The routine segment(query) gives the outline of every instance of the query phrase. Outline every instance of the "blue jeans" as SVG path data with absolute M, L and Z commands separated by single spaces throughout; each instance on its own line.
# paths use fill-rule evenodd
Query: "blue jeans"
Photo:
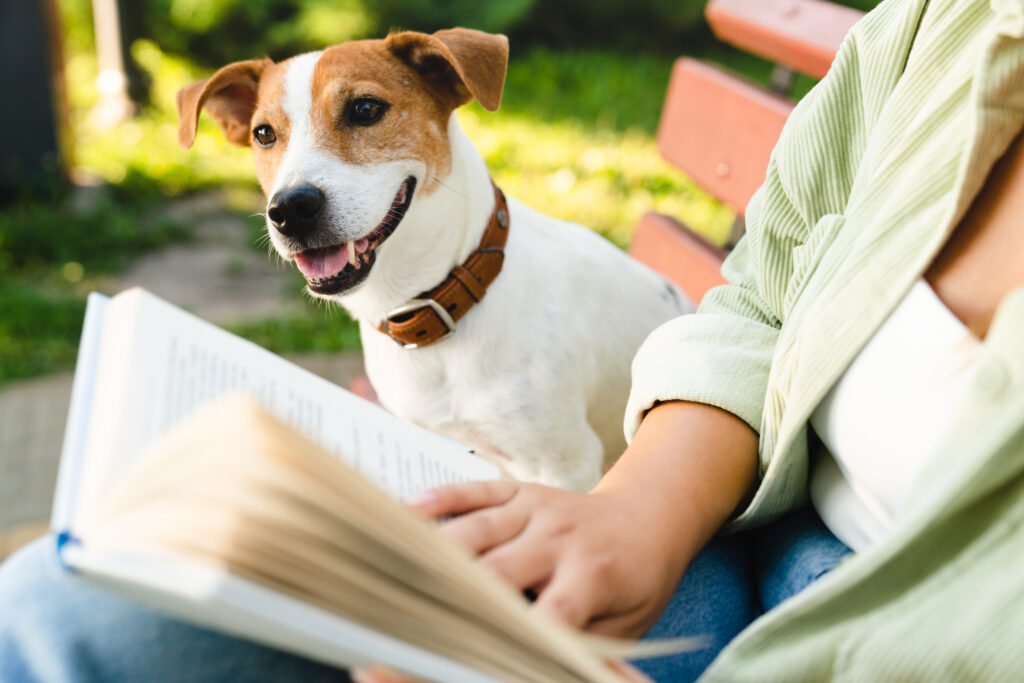
M 336 669 L 250 642 L 191 626 L 94 587 L 59 566 L 53 537 L 44 538 L 19 551 L 0 567 L 0 679 L 3 683 L 86 681 L 146 681 L 155 683 L 166 681 L 346 681 L 348 676 Z M 757 616 L 803 588 L 836 565 L 850 551 L 827 531 L 813 512 L 805 509 L 754 532 L 715 539 L 691 564 L 666 611 L 647 637 L 710 635 L 712 647 L 692 653 L 635 663 L 657 681 L 683 681 L 696 679 L 724 645 Z
M 805 507 L 767 525 L 751 531 L 715 538 L 695 559 L 687 570 L 662 616 L 646 635 L 645 639 L 703 635 L 710 639 L 710 648 L 662 658 L 634 661 L 634 666 L 659 683 L 692 681 L 699 677 L 720 651 L 753 620 L 799 592 L 834 568 L 851 550 L 831 533 L 810 507 Z

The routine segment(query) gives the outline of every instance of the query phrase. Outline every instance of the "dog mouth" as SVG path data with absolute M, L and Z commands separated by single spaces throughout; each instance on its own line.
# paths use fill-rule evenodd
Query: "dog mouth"
M 326 247 L 306 250 L 295 254 L 295 261 L 298 269 L 306 279 L 308 287 L 312 292 L 325 295 L 337 294 L 352 288 L 363 281 L 369 274 L 376 260 L 376 249 L 390 237 L 404 217 L 410 205 L 417 180 L 410 176 L 403 182 L 383 220 L 372 232 L 359 239 Z

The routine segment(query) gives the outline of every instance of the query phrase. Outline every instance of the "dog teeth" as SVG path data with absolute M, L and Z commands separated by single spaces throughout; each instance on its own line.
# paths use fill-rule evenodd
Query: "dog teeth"
M 358 261 L 356 247 L 354 240 L 347 243 L 348 257 L 348 263 L 354 267 L 356 266 Z

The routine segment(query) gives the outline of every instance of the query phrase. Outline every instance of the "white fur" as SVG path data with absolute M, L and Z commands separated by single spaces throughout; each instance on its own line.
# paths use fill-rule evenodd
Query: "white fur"
M 499 462 L 515 477 L 581 491 L 589 490 L 624 447 L 622 419 L 630 382 L 630 360 L 646 335 L 661 322 L 694 309 L 690 301 L 664 279 L 588 229 L 537 213 L 519 202 L 509 200 L 511 222 L 503 269 L 480 302 L 458 322 L 456 333 L 442 342 L 407 351 L 376 329 L 387 312 L 439 283 L 476 248 L 495 204 L 487 169 L 477 150 L 460 129 L 453 114 L 448 127 L 451 144 L 451 170 L 439 188 L 429 194 L 418 191 L 396 232 L 378 248 L 376 265 L 365 281 L 352 291 L 326 298 L 338 301 L 359 321 L 367 372 L 384 406 L 402 417 L 467 444 Z M 375 230 L 406 176 L 413 175 L 424 188 L 425 164 L 419 160 L 363 165 L 347 164 L 318 148 L 309 133 L 309 90 L 315 54 L 300 57 L 287 74 L 285 107 L 293 131 L 273 191 L 301 182 L 311 182 L 327 194 L 331 233 L 346 241 Z M 271 230 L 275 245 L 286 259 L 294 256 L 285 240 Z
M 405 179 L 411 175 L 421 178 L 425 173 L 425 164 L 415 159 L 381 164 L 353 164 L 343 162 L 317 144 L 312 132 L 312 81 L 314 68 L 322 53 L 314 52 L 298 56 L 291 61 L 284 80 L 284 99 L 282 107 L 289 120 L 290 133 L 287 147 L 268 196 L 272 198 L 281 191 L 304 183 L 312 184 L 323 192 L 328 202 L 323 212 L 330 222 L 331 238 L 322 245 L 355 240 L 372 232 L 380 223 Z M 276 249 L 286 258 L 292 258 L 295 250 L 290 241 L 275 230 L 270 229 L 270 237 Z

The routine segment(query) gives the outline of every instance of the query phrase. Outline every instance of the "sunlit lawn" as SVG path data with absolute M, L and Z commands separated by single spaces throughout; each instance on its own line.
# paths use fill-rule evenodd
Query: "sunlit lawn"
M 502 110 L 492 114 L 473 104 L 460 111 L 459 122 L 482 152 L 497 182 L 510 194 L 547 213 L 590 226 L 622 247 L 628 244 L 633 227 L 643 212 L 652 209 L 678 216 L 715 240 L 723 240 L 733 216 L 659 158 L 653 139 L 672 59 L 649 56 L 594 53 L 566 54 L 537 51 L 512 58 Z M 205 75 L 184 61 L 163 55 L 154 45 L 140 41 L 133 52 L 153 78 L 153 104 L 136 119 L 101 133 L 90 126 L 87 112 L 95 100 L 95 61 L 90 53 L 71 54 L 68 67 L 75 147 L 76 176 L 97 178 L 119 187 L 116 201 L 83 216 L 47 200 L 35 202 L 27 220 L 44 226 L 59 223 L 65 231 L 119 231 L 112 238 L 123 237 L 125 217 L 142 221 L 152 203 L 209 187 L 255 188 L 249 151 L 226 144 L 213 123 L 204 117 L 195 146 L 186 152 L 176 145 L 177 117 L 173 106 L 175 90 L 191 80 Z M 40 252 L 29 264 L 12 262 L 0 278 L 0 307 L 9 312 L 0 326 L 0 382 L 67 367 L 72 363 L 86 291 L 119 268 L 120 261 L 64 251 L 57 253 Z M 277 351 L 329 350 L 357 344 L 354 333 L 318 335 L 316 317 L 324 314 L 310 304 L 308 316 L 297 320 L 250 321 L 234 329 Z M 162 225 L 150 239 L 120 239 L 119 253 L 139 252 L 187 235 L 187 230 Z M 11 259 L 10 234 L 24 234 L 26 227 L 0 221 L 0 266 Z M 242 204 L 235 209 L 250 214 L 261 207 Z M 120 219 L 108 225 L 104 212 Z

